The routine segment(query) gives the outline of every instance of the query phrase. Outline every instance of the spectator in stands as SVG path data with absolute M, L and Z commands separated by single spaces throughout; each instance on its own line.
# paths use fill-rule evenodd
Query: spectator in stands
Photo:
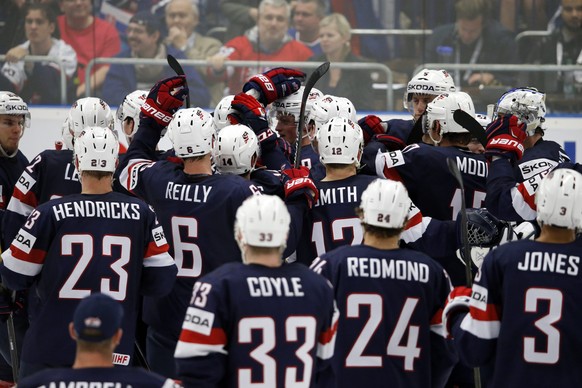
M 204 60 L 218 52 L 223 43 L 214 38 L 205 36 L 195 31 L 198 26 L 200 19 L 200 15 L 198 6 L 190 0 L 171 0 L 165 9 L 165 18 L 168 34 L 165 40 L 165 44 L 178 50 L 185 52 L 185 56 L 189 59 L 200 60 Z M 209 89 L 211 94 L 211 106 L 215 106 L 222 99 L 224 90 L 224 82 L 212 82 L 212 80 L 206 80 Z M 205 72 L 205 69 L 198 68 L 200 72 Z
M 2 68 L 0 78 L 0 89 L 13 91 L 21 96 L 26 102 L 34 104 L 61 104 L 61 66 L 63 66 L 67 80 L 66 94 L 71 101 L 75 94 L 73 80 L 77 67 L 77 58 L 74 49 L 63 41 L 54 37 L 56 33 L 56 17 L 51 8 L 44 4 L 34 3 L 28 6 L 25 12 L 25 32 L 28 40 L 22 44 L 12 48 L 6 53 L 6 62 Z M 52 62 L 26 62 L 22 59 L 27 55 L 57 57 L 62 59 L 62 63 Z
M 86 88 L 85 70 L 90 60 L 97 57 L 112 57 L 120 51 L 121 45 L 118 32 L 113 25 L 93 15 L 92 0 L 60 0 L 60 5 L 63 15 L 57 16 L 58 24 L 62 39 L 76 51 L 78 63 L 78 83 L 76 93 L 76 98 L 85 96 Z M 97 95 L 105 79 L 109 67 L 106 63 L 94 66 L 91 70 L 90 89 L 92 95 Z
M 322 54 L 319 38 L 319 23 L 326 14 L 326 7 L 322 0 L 296 0 L 293 9 L 293 26 L 289 30 L 289 35 L 308 46 L 312 51 L 314 55 L 318 55 Z
M 491 0 L 460 0 L 455 4 L 456 22 L 435 28 L 426 45 L 425 62 L 432 63 L 493 64 L 501 63 L 506 64 L 518 63 L 517 46 L 515 42 L 513 33 L 504 28 L 499 22 L 490 18 L 489 4 Z M 468 69 L 460 71 L 451 71 L 457 86 L 466 86 L 511 85 L 516 82 L 514 72 L 501 72 L 473 71 Z
M 350 70 L 333 67 L 333 62 L 351 62 L 358 63 L 367 61 L 367 59 L 353 53 L 350 45 L 351 29 L 349 22 L 343 15 L 336 13 L 332 13 L 321 20 L 320 25 L 320 40 L 323 54 L 312 58 L 313 61 L 321 62 L 328 61 L 332 62 L 332 67 L 328 72 L 319 82 L 317 86 L 323 94 L 328 94 L 338 96 L 345 97 L 352 101 L 358 111 L 363 110 L 371 110 L 375 108 L 374 106 L 372 90 L 372 80 L 370 76 L 370 71 L 366 69 Z
M 560 2 L 559 0 L 497 0 L 496 5 L 494 9 L 498 10 L 499 20 L 507 29 L 513 32 L 518 32 L 528 30 L 542 30 L 546 29 L 548 22 L 558 7 Z
M 173 70 L 166 64 L 156 65 L 135 63 L 131 65 L 121 64 L 113 64 L 109 70 L 103 86 L 103 98 L 109 105 L 119 105 L 127 94 L 137 89 L 149 89 L 160 79 L 174 75 Z M 146 11 L 135 14 L 130 20 L 127 30 L 127 38 L 129 49 L 125 50 L 117 56 L 121 58 L 149 58 L 166 59 L 168 53 L 179 59 L 185 59 L 184 53 L 171 46 L 161 43 L 161 25 L 156 17 Z M 187 66 L 184 70 L 188 78 L 188 82 L 194 106 L 200 106 L 205 107 L 209 106 L 210 98 L 209 93 L 202 78 L 193 66 Z
M 254 75 L 268 69 L 256 66 L 248 67 L 227 68 L 224 63 L 227 60 L 280 61 L 304 61 L 312 56 L 312 51 L 302 43 L 293 39 L 287 34 L 290 20 L 290 5 L 284 0 L 262 0 L 259 6 L 259 17 L 256 26 L 250 29 L 243 35 L 226 42 L 217 54 L 209 58 L 212 67 L 209 71 L 209 76 L 219 79 L 228 79 L 229 93 L 238 93 L 246 81 Z
M 582 0 L 562 0 L 560 17 L 557 22 L 557 26 L 550 36 L 546 37 L 532 49 L 526 63 L 567 65 L 582 64 Z M 563 93 L 566 100 L 574 101 L 579 100 L 582 95 L 582 71 L 572 71 L 546 72 L 531 72 L 530 84 L 535 85 L 547 93 Z M 563 104 L 548 98 L 548 108 L 553 111 L 560 110 L 568 110 Z M 567 105 L 571 105 L 566 101 L 561 101 Z
M 224 41 L 228 41 L 233 38 L 244 34 L 246 30 L 250 29 L 257 24 L 259 13 L 259 9 L 257 6 L 257 0 L 225 0 L 221 2 L 221 9 L 228 21 L 228 27 L 224 36 Z
M 25 40 L 25 35 L 23 30 L 24 18 L 22 6 L 22 1 L 17 0 L 2 1 L 2 7 L 0 7 L 0 54 L 4 54 L 11 48 Z

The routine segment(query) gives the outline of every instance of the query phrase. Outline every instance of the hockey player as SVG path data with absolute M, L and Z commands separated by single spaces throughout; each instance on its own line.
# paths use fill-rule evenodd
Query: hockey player
M 46 368 L 72 365 L 74 360 L 74 343 L 68 336 L 69 320 L 81 300 L 92 292 L 105 292 L 122 303 L 128 315 L 123 324 L 124 334 L 114 360 L 117 364 L 128 365 L 133 357 L 134 335 L 139 293 L 159 297 L 169 292 L 174 282 L 177 270 L 168 248 L 161 226 L 157 223 L 156 216 L 147 204 L 137 199 L 111 191 L 112 178 L 117 162 L 119 145 L 116 137 L 110 129 L 101 127 L 89 127 L 75 140 L 75 162 L 80 175 L 82 191 L 41 205 L 32 212 L 7 251 L 2 254 L 0 272 L 6 285 L 13 290 L 30 289 L 28 304 L 30 327 L 26 333 L 22 349 L 20 376 L 24 377 Z M 46 328 L 51 327 L 51 333 L 47 336 Z
M 524 240 L 503 245 L 489 253 L 471 289 L 455 289 L 450 296 L 451 301 L 444 310 L 443 321 L 453 337 L 461 359 L 471 366 L 480 366 L 494 362 L 492 380 L 488 386 L 549 386 L 572 387 L 582 385 L 582 372 L 576 367 L 582 342 L 579 332 L 578 322 L 582 319 L 578 306 L 582 303 L 579 291 L 580 275 L 580 244 L 576 240 L 576 231 L 582 227 L 582 199 L 580 189 L 582 174 L 570 169 L 556 169 L 545 177 L 536 193 L 537 219 L 542 229 L 541 234 L 535 241 Z
M 68 386 L 91 386 L 96 387 L 115 386 L 151 388 L 176 388 L 181 387 L 171 380 L 140 368 L 114 368 L 113 362 L 115 349 L 119 344 L 123 335 L 122 325 L 124 314 L 123 308 L 120 303 L 108 295 L 101 293 L 93 293 L 81 301 L 75 311 L 68 328 L 70 337 L 76 342 L 76 350 L 75 361 L 72 368 L 52 369 L 40 372 L 18 382 L 18 386 L 24 388 Z
M 94 97 L 80 98 L 72 105 L 66 121 L 68 127 L 63 126 L 63 139 L 67 149 L 55 150 L 46 150 L 37 155 L 21 174 L 15 186 L 5 214 L 6 219 L 3 223 L 4 235 L 8 244 L 12 241 L 27 218 L 37 206 L 49 200 L 67 195 L 82 192 L 78 172 L 75 167 L 73 158 L 74 138 L 80 135 L 83 130 L 91 126 L 107 127 L 112 129 L 114 123 L 110 108 L 103 100 Z
M 486 205 L 494 215 L 505 220 L 518 221 L 535 219 L 535 212 L 529 211 L 533 204 L 533 195 L 540 181 L 546 173 L 560 163 L 566 162 L 570 160 L 560 145 L 556 142 L 543 139 L 545 132 L 545 95 L 533 88 L 516 88 L 508 91 L 500 98 L 495 107 L 494 113 L 495 121 L 488 128 L 488 133 L 504 132 L 510 135 L 507 139 L 505 152 L 487 152 L 492 160 L 488 180 Z M 515 144 L 514 151 L 509 148 Z M 523 201 L 525 195 L 527 202 Z
M 402 183 L 388 180 L 376 179 L 362 192 L 360 205 L 357 212 L 362 225 L 364 235 L 362 244 L 340 247 L 322 255 L 312 263 L 311 268 L 329 280 L 334 287 L 334 294 L 340 314 L 336 345 L 332 362 L 337 382 L 335 387 L 374 386 L 388 382 L 392 385 L 404 387 L 443 387 L 456 360 L 451 344 L 446 341 L 441 320 L 442 310 L 451 288 L 447 274 L 438 263 L 422 253 L 398 248 L 400 235 L 407 221 L 411 202 Z
M 335 116 L 320 128 L 316 136 L 320 160 L 325 167 L 326 173 L 324 178 L 315 182 L 319 192 L 319 199 L 311 209 L 309 217 L 305 222 L 303 235 L 309 237 L 300 242 L 297 252 L 297 260 L 308 265 L 318 256 L 339 246 L 349 244 L 359 244 L 362 240 L 362 228 L 354 210 L 360 202 L 363 191 L 375 178 L 371 176 L 357 175 L 363 144 L 362 132 L 359 126 L 351 120 Z
M 130 144 L 139 127 L 139 118 L 141 110 L 141 107 L 145 101 L 149 91 L 141 90 L 136 90 L 126 95 L 116 112 L 117 119 L 121 125 L 124 134 L 127 140 L 127 143 Z
M 312 387 L 324 379 L 330 383 L 328 361 L 333 354 L 337 317 L 331 288 L 325 280 L 300 264 L 283 264 L 282 255 L 289 228 L 290 217 L 282 200 L 274 196 L 263 195 L 247 198 L 236 212 L 235 237 L 241 249 L 243 263 L 229 263 L 199 279 L 195 285 L 175 353 L 179 377 L 185 387 L 250 386 L 260 382 L 267 387 Z
M 128 191 L 146 200 L 156 211 L 159 220 L 169 237 L 170 250 L 178 267 L 178 278 L 171 294 L 162 298 L 145 298 L 143 319 L 149 325 L 146 351 L 149 363 L 155 371 L 165 376 L 176 377 L 173 354 L 180 331 L 180 324 L 186 311 L 193 285 L 197 278 L 228 262 L 236 260 L 240 257 L 240 251 L 234 238 L 228 238 L 234 226 L 235 212 L 246 197 L 262 193 L 250 181 L 236 175 L 211 174 L 211 156 L 216 134 L 212 116 L 200 108 L 182 109 L 173 114 L 183 103 L 183 98 L 188 91 L 184 84 L 184 77 L 176 76 L 158 82 L 151 90 L 142 108 L 140 127 L 129 148 L 127 155 L 128 163 L 121 166 L 120 182 Z M 155 147 L 165 126 L 176 156 L 182 160 L 182 165 L 166 160 L 155 161 Z
M 303 94 L 305 89 L 303 85 L 296 92 L 286 97 L 274 101 L 270 106 L 268 114 L 270 125 L 282 138 L 290 144 L 292 152 L 291 161 L 295 159 L 295 149 L 297 138 L 297 132 L 299 124 L 301 105 Z M 307 97 L 304 118 L 306 120 L 300 142 L 301 148 L 301 160 L 299 165 L 305 166 L 310 170 L 314 165 L 319 164 L 319 157 L 311 144 L 311 140 L 308 130 L 307 119 L 315 102 L 320 99 L 323 95 L 318 89 L 313 88 Z

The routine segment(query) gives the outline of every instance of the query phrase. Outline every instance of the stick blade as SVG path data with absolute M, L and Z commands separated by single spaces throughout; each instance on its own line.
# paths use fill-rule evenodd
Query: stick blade
M 185 73 L 182 67 L 175 57 L 168 53 L 167 58 L 167 62 L 168 64 L 177 75 L 185 75 Z

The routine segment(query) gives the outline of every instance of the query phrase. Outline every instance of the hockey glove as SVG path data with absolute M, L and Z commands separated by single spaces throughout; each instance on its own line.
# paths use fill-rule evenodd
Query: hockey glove
M 525 131 L 526 125 L 520 122 L 516 116 L 512 115 L 504 115 L 489 124 L 486 130 L 487 142 L 485 154 L 489 160 L 493 156 L 499 156 L 515 160 L 520 160 L 523 155 L 524 149 L 523 143 L 527 135 Z
M 445 334 L 447 338 L 451 338 L 451 333 L 450 331 L 456 315 L 462 313 L 468 313 L 470 309 L 470 304 L 472 289 L 464 286 L 454 287 L 447 299 L 445 307 L 443 310 L 442 319 L 443 326 L 445 330 Z
M 243 124 L 248 126 L 253 129 L 258 138 L 260 145 L 263 150 L 274 147 L 277 140 L 277 134 L 270 129 L 269 129 L 267 117 L 263 105 L 253 97 L 244 93 L 238 93 L 233 99 L 231 105 L 236 112 L 228 115 L 230 122 L 234 124 Z
M 257 96 L 257 98 L 265 107 L 274 101 L 290 95 L 299 90 L 303 79 L 305 78 L 305 73 L 294 69 L 278 67 L 252 77 L 243 87 L 243 92 L 252 91 L 252 95 Z
M 379 134 L 373 136 L 372 140 L 382 143 L 386 147 L 388 151 L 395 151 L 404 149 L 407 146 L 406 143 L 397 137 L 386 134 Z
M 387 124 L 381 121 L 380 117 L 373 115 L 367 115 L 358 120 L 358 124 L 361 128 L 363 132 L 364 140 L 365 145 L 369 143 L 375 135 L 386 134 Z
M 145 116 L 153 118 L 157 123 L 163 126 L 167 126 L 172 119 L 174 114 L 183 104 L 185 98 L 188 94 L 188 89 L 186 85 L 186 76 L 174 76 L 162 80 L 155 84 L 150 91 L 144 103 L 141 108 L 141 111 Z
M 309 176 L 309 168 L 302 166 L 298 168 L 288 169 L 282 171 L 282 178 L 284 181 L 285 200 L 291 200 L 303 196 L 307 199 L 308 205 L 310 209 L 317 202 L 319 194 L 314 182 Z

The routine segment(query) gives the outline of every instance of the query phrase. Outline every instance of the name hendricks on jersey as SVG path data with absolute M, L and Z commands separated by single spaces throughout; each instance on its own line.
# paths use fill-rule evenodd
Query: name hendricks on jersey
M 166 188 L 165 197 L 167 199 L 181 201 L 185 201 L 199 203 L 206 203 L 208 199 L 209 194 L 212 190 L 212 186 L 196 185 L 187 185 L 170 182 L 169 181 Z
M 347 186 L 345 187 L 341 187 L 325 189 L 319 189 L 319 198 L 315 206 L 322 206 L 327 204 L 346 203 L 358 203 L 358 194 L 356 186 Z
M 569 256 L 565 254 L 561 254 L 548 252 L 526 252 L 523 261 L 518 262 L 517 269 L 522 271 L 543 272 L 551 272 L 573 276 L 577 276 L 579 272 L 580 257 L 576 256 Z
M 52 210 L 57 222 L 64 218 L 73 217 L 91 217 L 102 218 L 139 220 L 141 218 L 139 208 L 140 210 L 139 204 L 135 203 L 96 201 L 77 201 L 73 202 L 66 202 L 53 206 Z
M 249 291 L 251 297 L 269 297 L 273 296 L 284 297 L 303 297 L 304 293 L 302 290 L 301 278 L 293 277 L 289 279 L 282 277 L 250 277 L 246 279 Z
M 374 258 L 352 257 L 348 257 L 347 261 L 348 277 L 355 277 L 380 278 L 387 278 L 400 280 L 415 281 L 425 283 L 429 282 L 429 268 L 427 264 L 402 260 L 397 260 Z
M 487 177 L 488 172 L 488 168 L 485 161 L 462 157 L 457 156 L 456 159 L 459 170 L 464 173 L 470 175 L 475 175 L 481 177 Z

